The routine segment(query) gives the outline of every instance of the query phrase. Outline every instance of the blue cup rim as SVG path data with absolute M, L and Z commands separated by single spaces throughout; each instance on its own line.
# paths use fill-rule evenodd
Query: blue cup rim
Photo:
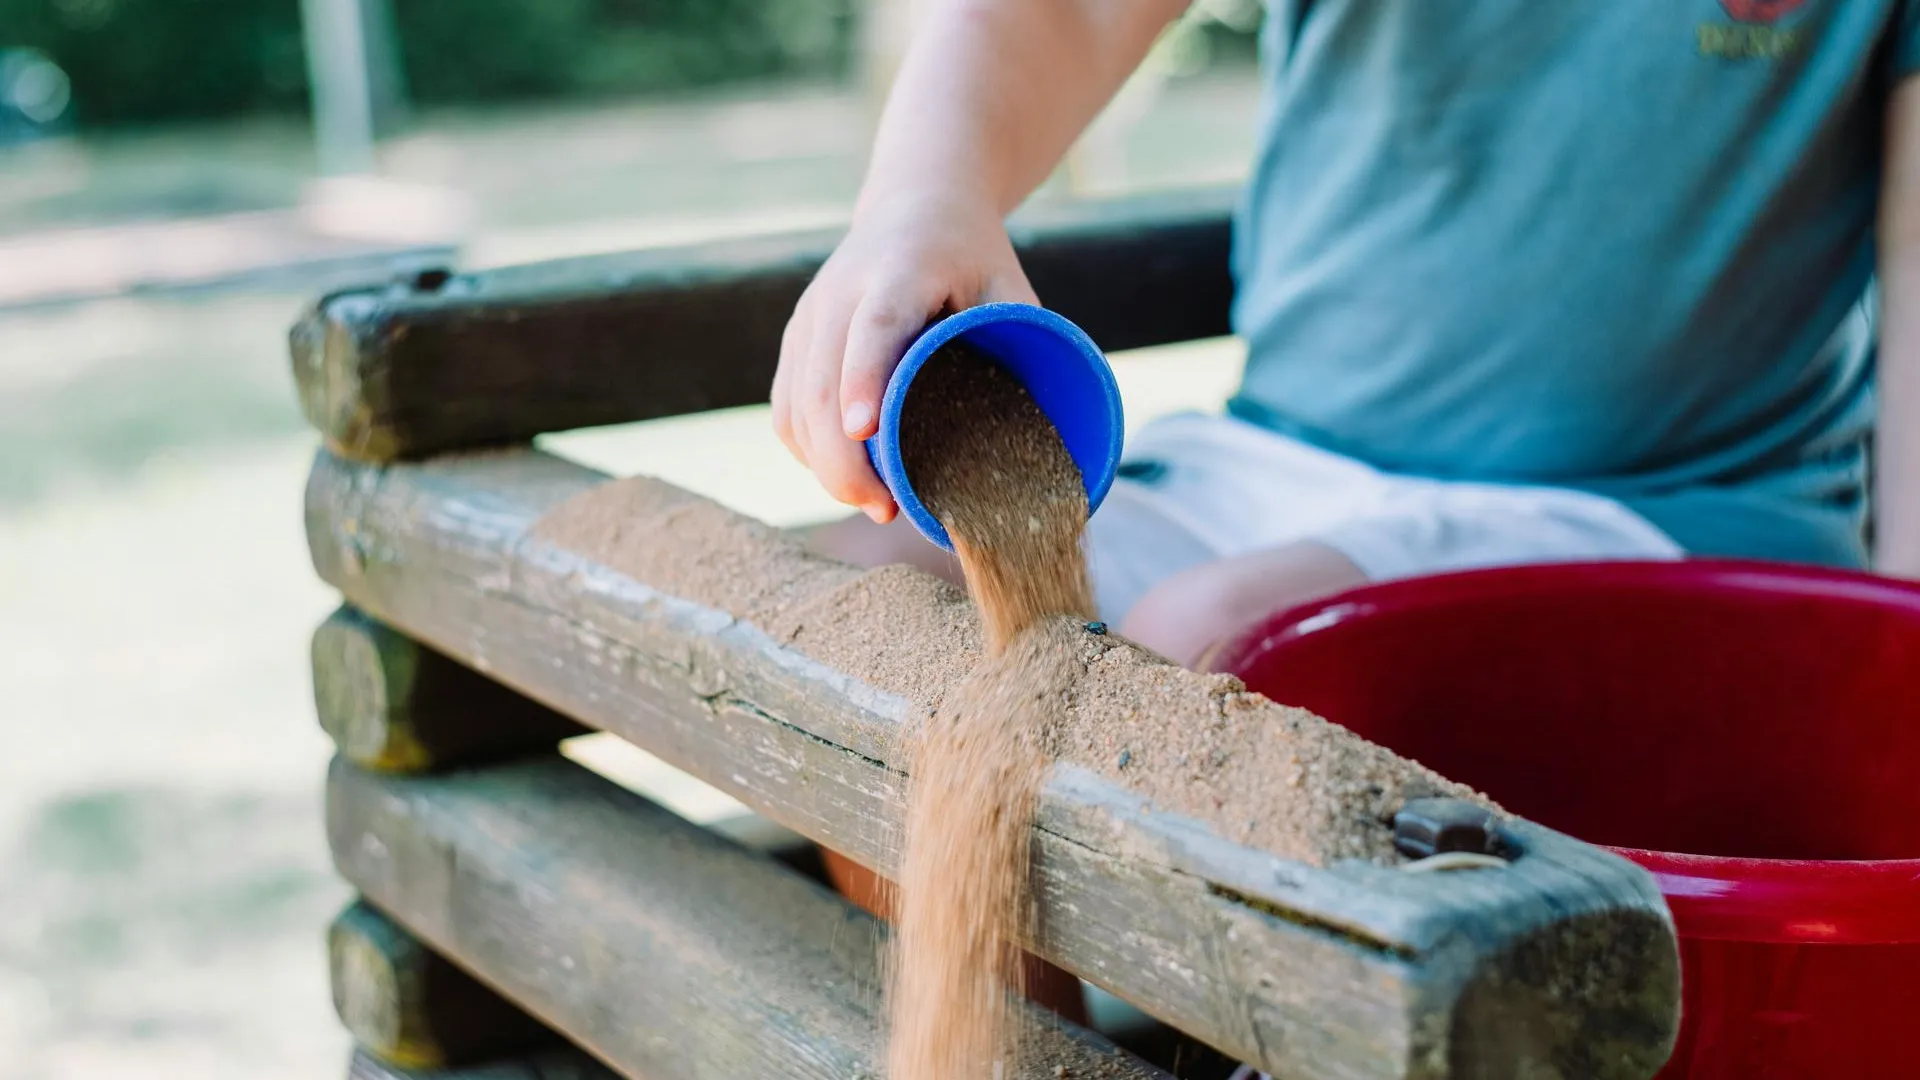
M 903 514 L 926 538 L 950 553 L 954 547 L 944 526 L 919 499 L 907 477 L 898 446 L 880 447 L 883 433 L 898 433 L 908 391 L 920 368 L 946 343 L 986 324 L 1023 322 L 1044 329 L 1069 343 L 1086 363 L 1103 390 L 1103 404 L 1117 419 L 1121 412 L 1119 387 L 1106 357 L 1085 331 L 1063 316 L 1040 306 L 1014 302 L 991 302 L 963 310 L 933 323 L 910 345 L 891 377 L 883 397 L 875 436 L 867 440 L 868 453 Z M 1088 496 L 1089 514 L 1099 507 L 1113 485 L 1124 438 L 1124 425 L 1116 421 L 1110 429 L 1103 467 L 1094 472 L 1079 469 Z

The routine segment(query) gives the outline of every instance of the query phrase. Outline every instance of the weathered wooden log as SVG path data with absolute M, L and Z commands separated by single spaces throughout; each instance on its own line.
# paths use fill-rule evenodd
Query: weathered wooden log
M 382 776 L 337 761 L 328 781 L 328 831 L 336 865 L 351 882 L 433 944 L 598 1057 L 631 1076 L 723 1080 L 757 1076 L 825 1080 L 880 1076 L 883 1062 L 881 928 L 877 921 L 815 883 L 672 814 L 572 763 L 555 757 L 433 777 Z M 1163 1073 L 1028 1005 L 1018 1012 L 1025 1058 L 1014 1076 L 1042 1080 L 1058 1076 L 1166 1080 Z
M 422 772 L 502 760 L 547 751 L 563 740 L 592 730 L 449 658 L 348 605 L 342 605 L 317 628 L 310 645 L 317 718 L 342 755 L 362 767 L 387 772 Z M 800 872 L 818 877 L 823 874 L 817 848 L 802 836 L 759 815 L 748 813 L 707 826 Z
M 544 750 L 587 729 L 346 605 L 317 627 L 311 645 L 314 696 L 319 722 L 345 756 L 366 767 L 390 771 L 414 772 L 516 756 Z
M 400 1068 L 437 1069 L 470 1065 L 557 1042 L 551 1031 L 416 939 L 381 911 L 363 902 L 356 902 L 340 913 L 328 931 L 328 954 L 333 999 L 337 1015 L 362 1048 L 377 1057 Z
M 291 332 L 293 365 L 305 413 L 336 453 L 373 462 L 418 457 L 448 450 L 523 441 L 542 433 L 765 402 L 784 325 L 797 299 L 839 236 L 832 231 L 571 260 L 452 276 L 440 274 L 328 295 Z M 1063 209 L 1013 228 L 1023 264 L 1043 301 L 1079 323 L 1105 348 L 1114 350 L 1224 335 L 1232 289 L 1228 267 L 1230 190 L 1138 198 Z
M 1057 767 L 1039 799 L 1035 832 L 1036 951 L 1214 1046 L 1288 1077 L 1640 1077 L 1664 1060 L 1676 1028 L 1678 972 L 1670 919 L 1650 877 L 1623 859 L 1520 820 L 1501 826 L 1514 860 L 1503 870 L 1411 874 L 1394 865 L 1386 821 L 1412 796 L 1418 768 L 1362 743 L 1355 759 L 1390 782 L 1326 773 L 1326 760 L 1300 760 L 1290 777 L 1242 774 L 1231 782 L 1268 799 L 1268 820 L 1245 826 L 1285 826 L 1292 853 L 1258 851 L 1124 789 L 1125 770 Z M 534 451 L 506 451 L 382 469 L 319 455 L 308 489 L 308 536 L 318 571 L 359 606 L 566 713 L 627 738 L 777 820 L 886 873 L 897 857 L 907 730 L 957 677 L 978 645 L 972 611 L 948 589 L 897 567 L 865 574 L 795 553 L 790 537 L 655 481 L 622 481 L 604 522 L 619 551 L 588 554 L 555 537 L 556 505 L 603 485 L 603 475 Z M 1298 733 L 1328 724 L 1165 665 L 1108 636 L 1069 698 L 1084 720 L 1122 730 L 1138 711 L 1195 709 L 1177 722 L 1306 748 Z M 1314 791 L 1342 785 L 1364 810 L 1350 821 L 1328 817 Z M 890 673 L 887 665 L 906 654 L 939 663 Z M 1143 695 L 1134 706 L 1109 694 L 1117 680 Z
M 347 1072 L 347 1080 L 619 1080 L 618 1074 L 577 1049 L 566 1047 L 552 1049 L 531 1055 L 506 1059 L 454 1069 L 417 1070 L 395 1067 L 359 1049 L 352 1054 Z

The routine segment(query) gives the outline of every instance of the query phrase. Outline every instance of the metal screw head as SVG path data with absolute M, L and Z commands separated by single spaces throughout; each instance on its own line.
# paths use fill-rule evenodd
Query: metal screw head
M 1395 848 L 1401 854 L 1410 858 L 1425 858 L 1444 852 L 1464 852 L 1511 858 L 1510 846 L 1501 833 L 1494 814 L 1484 808 L 1463 800 L 1448 798 L 1423 798 L 1408 801 L 1393 818 Z

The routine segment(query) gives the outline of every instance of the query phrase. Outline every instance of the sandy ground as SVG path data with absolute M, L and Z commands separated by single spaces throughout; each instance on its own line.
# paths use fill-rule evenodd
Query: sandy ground
M 258 371 L 294 303 L 256 299 L 186 307 L 129 303 L 4 321 L 0 333 L 0 671 L 8 751 L 0 763 L 0 1039 L 0 1077 L 337 1076 L 345 1041 L 333 1025 L 318 962 L 321 929 L 346 894 L 331 877 L 320 833 L 317 787 L 328 747 L 312 721 L 301 633 L 329 609 L 328 592 L 302 568 L 298 478 L 311 449 L 286 398 L 285 375 Z

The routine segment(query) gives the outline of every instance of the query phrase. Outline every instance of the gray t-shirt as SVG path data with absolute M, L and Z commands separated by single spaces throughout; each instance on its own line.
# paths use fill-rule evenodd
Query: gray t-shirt
M 1251 350 L 1234 414 L 1391 470 L 1431 476 L 1570 486 L 1621 498 L 1693 552 L 1851 565 L 1863 562 L 1865 446 L 1872 424 L 1874 239 L 1885 105 L 1895 81 L 1920 66 L 1920 0 L 1274 0 L 1265 34 L 1269 86 L 1264 139 L 1236 235 L 1236 324 Z

